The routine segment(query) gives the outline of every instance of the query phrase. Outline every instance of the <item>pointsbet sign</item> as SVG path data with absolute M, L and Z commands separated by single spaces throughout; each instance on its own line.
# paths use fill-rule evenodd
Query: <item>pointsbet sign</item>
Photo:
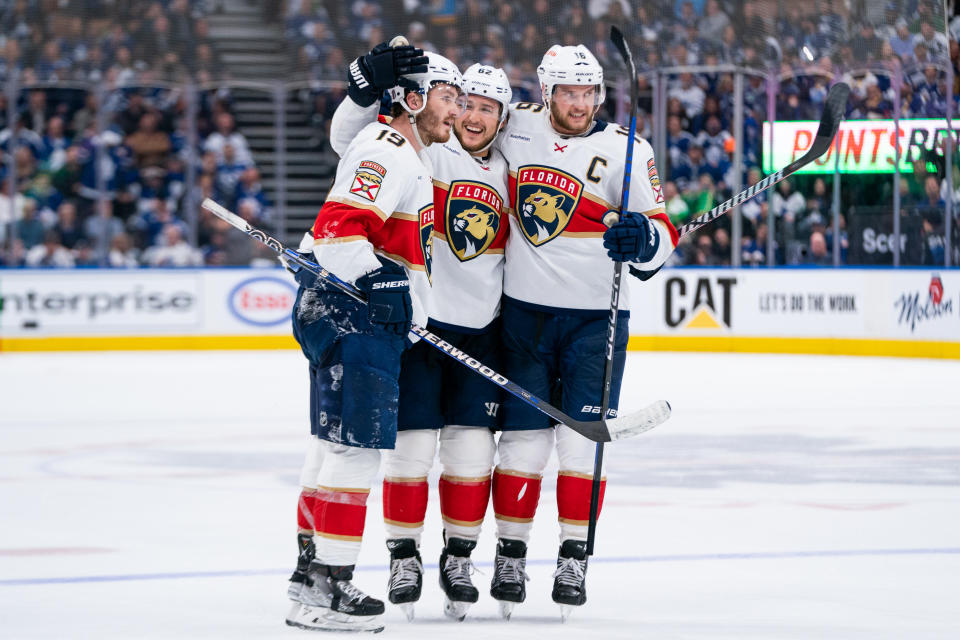
M 844 173 L 894 173 L 895 145 L 898 138 L 901 151 L 900 170 L 905 173 L 913 171 L 913 163 L 917 160 L 927 159 L 931 151 L 941 157 L 943 143 L 949 132 L 946 119 L 911 119 L 899 121 L 899 130 L 895 129 L 893 120 L 849 120 L 842 123 L 835 140 L 826 154 L 796 173 L 815 174 L 833 173 L 839 152 L 839 172 Z M 780 169 L 803 155 L 813 144 L 819 121 L 778 121 L 774 123 L 772 150 L 771 154 L 769 121 L 763 123 L 763 169 L 767 174 Z M 960 129 L 960 120 L 953 120 L 953 139 L 957 140 Z

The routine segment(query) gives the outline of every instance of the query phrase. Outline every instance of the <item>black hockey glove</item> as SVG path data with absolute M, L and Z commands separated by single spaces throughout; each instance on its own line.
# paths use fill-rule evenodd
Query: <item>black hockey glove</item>
M 603 236 L 604 241 L 603 245 L 607 250 L 608 256 L 615 261 L 624 262 L 646 262 L 655 256 L 659 247 L 659 235 L 647 216 L 639 213 L 625 211 L 620 214 L 620 218 L 618 222 L 606 230 Z
M 412 80 L 402 77 L 408 74 L 423 73 L 428 70 L 428 59 L 421 49 L 408 45 L 391 48 L 387 42 L 378 45 L 367 54 L 357 58 L 349 65 L 347 90 L 350 98 L 358 105 L 364 107 L 370 106 L 379 99 L 383 91 L 399 85 L 414 90 L 418 89 L 417 83 Z
M 413 313 L 408 276 L 402 266 L 390 263 L 363 276 L 356 281 L 356 286 L 368 295 L 369 320 L 373 323 L 381 325 L 388 331 L 404 336 L 408 333 L 412 322 Z

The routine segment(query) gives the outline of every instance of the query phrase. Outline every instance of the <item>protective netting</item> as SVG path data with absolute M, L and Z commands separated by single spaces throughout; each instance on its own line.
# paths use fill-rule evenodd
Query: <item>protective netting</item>
M 607 72 L 608 98 L 600 117 L 625 122 L 629 112 L 624 68 L 607 37 L 612 23 L 627 34 L 640 73 L 640 130 L 654 145 L 671 216 L 680 225 L 797 157 L 809 142 L 829 85 L 842 80 L 853 88 L 838 147 L 820 162 L 684 241 L 673 260 L 686 264 L 957 264 L 956 213 L 960 207 L 960 171 L 947 120 L 956 112 L 959 22 L 943 4 L 921 0 L 823 0 L 808 3 L 767 0 L 536 0 L 526 3 L 497 0 L 356 0 L 351 2 L 239 0 L 0 0 L 0 144 L 4 153 L 0 226 L 2 264 L 245 264 L 265 258 L 262 248 L 232 234 L 197 207 L 203 196 L 213 197 L 290 242 L 300 234 L 321 204 L 336 160 L 327 143 L 329 120 L 343 93 L 346 62 L 397 33 L 466 67 L 476 61 L 505 68 L 518 101 L 539 101 L 536 66 L 549 45 L 584 43 L 595 53 Z M 893 133 L 900 127 L 899 164 Z

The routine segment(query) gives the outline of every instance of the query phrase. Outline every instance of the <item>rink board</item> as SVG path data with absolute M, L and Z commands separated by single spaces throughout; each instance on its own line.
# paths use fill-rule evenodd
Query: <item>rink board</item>
M 631 315 L 631 350 L 801 353 L 960 358 L 960 270 L 894 269 L 665 269 L 645 284 L 628 277 Z M 290 334 L 289 315 L 297 291 L 293 281 L 283 269 L 126 270 L 32 270 L 0 272 L 0 351 L 271 349 L 297 347 Z

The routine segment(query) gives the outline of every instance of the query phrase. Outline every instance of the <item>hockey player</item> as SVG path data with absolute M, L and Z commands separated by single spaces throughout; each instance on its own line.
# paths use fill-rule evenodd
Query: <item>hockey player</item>
M 438 437 L 442 473 L 439 485 L 445 547 L 440 558 L 440 583 L 445 595 L 445 614 L 461 621 L 480 594 L 471 581 L 472 565 L 469 555 L 476 546 L 489 497 L 495 445 L 491 429 L 496 427 L 501 396 L 499 388 L 421 342 L 404 354 L 400 379 L 399 431 L 396 448 L 385 455 L 384 511 L 391 561 L 389 598 L 412 618 L 413 604 L 420 598 L 423 569 L 419 553 L 428 497 L 427 476 L 436 455 Z M 498 151 L 490 149 L 506 118 L 512 94 L 506 74 L 500 69 L 474 63 L 464 74 L 464 88 L 467 98 L 467 109 L 454 125 L 455 136 L 443 144 L 424 150 L 433 167 L 435 212 L 432 291 L 428 328 L 446 341 L 491 366 L 499 366 L 499 308 L 502 289 L 503 255 L 508 225 L 506 218 L 506 164 Z M 335 151 L 343 147 L 363 124 L 376 117 L 376 104 L 364 108 L 345 100 L 336 111 L 330 132 Z
M 543 104 L 521 103 L 512 105 L 509 121 L 497 143 L 509 165 L 510 231 L 507 243 L 502 311 L 505 375 L 539 397 L 559 397 L 563 412 L 582 420 L 598 420 L 603 390 L 606 339 L 612 278 L 612 259 L 628 263 L 632 272 L 653 275 L 673 250 L 679 237 L 665 215 L 661 188 L 650 143 L 639 138 L 634 147 L 630 202 L 620 202 L 628 129 L 594 119 L 604 100 L 603 70 L 586 46 L 554 46 L 547 51 L 538 69 Z M 498 443 L 499 462 L 493 477 L 493 502 L 499 536 L 491 594 L 501 602 L 501 612 L 508 618 L 515 603 L 524 602 L 526 545 L 540 494 L 542 472 L 555 445 L 560 465 L 556 491 L 559 515 L 560 543 L 552 595 L 566 618 L 570 608 L 585 603 L 586 539 L 596 445 L 563 425 L 555 427 L 548 418 L 509 395 L 504 402 L 503 432 Z M 619 311 L 609 415 L 615 415 L 625 359 L 628 311 Z M 608 230 L 601 220 L 610 209 L 619 213 L 619 221 Z M 621 309 L 628 309 L 627 290 L 621 289 Z
M 361 304 L 302 270 L 297 275 L 300 286 L 293 312 L 293 332 L 310 364 L 312 444 L 300 479 L 304 487 L 298 516 L 301 533 L 301 556 L 288 593 L 295 601 L 286 621 L 289 625 L 313 629 L 382 631 L 383 602 L 362 593 L 351 580 L 363 533 L 367 496 L 379 468 L 380 449 L 392 449 L 395 443 L 400 363 L 411 321 L 426 322 L 434 215 L 431 174 L 418 155 L 422 148 L 446 142 L 463 106 L 461 73 L 449 60 L 429 52 L 423 65 L 416 56 L 401 64 L 396 53 L 383 48 L 351 64 L 349 92 L 360 95 L 383 70 L 388 75 L 412 66 L 423 71 L 408 75 L 405 87 L 393 93 L 395 119 L 389 124 L 376 122 L 362 128 L 342 155 L 331 191 L 300 248 L 337 276 L 353 284 L 367 296 L 368 304 Z

